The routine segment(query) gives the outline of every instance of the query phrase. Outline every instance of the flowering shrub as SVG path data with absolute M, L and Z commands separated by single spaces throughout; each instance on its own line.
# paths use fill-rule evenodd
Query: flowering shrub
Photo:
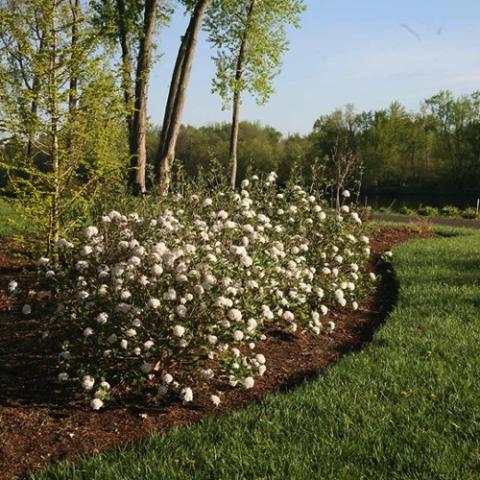
M 102 217 L 98 225 L 85 228 L 82 241 L 75 244 L 63 239 L 57 241 L 58 259 L 54 262 L 42 257 L 38 263 L 50 291 L 50 321 L 62 334 L 58 381 L 75 381 L 90 396 L 92 409 L 100 409 L 109 395 L 110 385 L 138 386 L 144 382 L 157 382 L 159 395 L 175 392 L 187 403 L 193 399 L 198 382 L 216 377 L 245 388 L 253 388 L 256 377 L 266 372 L 269 360 L 254 350 L 268 329 L 279 328 L 294 332 L 304 331 L 316 335 L 333 331 L 335 322 L 324 319 L 330 309 L 356 309 L 374 280 L 364 270 L 370 253 L 369 240 L 363 234 L 360 217 L 345 204 L 339 211 L 325 210 L 320 200 L 296 185 L 277 193 L 275 173 L 263 182 L 256 177 L 243 181 L 241 192 L 212 190 L 210 196 L 200 193 L 185 198 L 173 196 L 161 214 L 153 218 L 143 218 L 135 212 L 126 216 L 114 210 Z M 30 315 L 34 301 L 23 305 L 23 314 Z M 221 397 L 212 394 L 211 401 L 218 406 Z M 15 281 L 11 283 L 11 291 L 18 289 Z

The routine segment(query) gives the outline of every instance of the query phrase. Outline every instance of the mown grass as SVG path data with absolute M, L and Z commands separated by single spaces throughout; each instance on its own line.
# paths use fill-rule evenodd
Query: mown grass
M 480 479 L 480 318 L 480 234 L 459 235 L 448 238 L 414 241 L 395 248 L 393 263 L 400 287 L 397 306 L 383 327 L 378 330 L 372 343 L 359 353 L 349 355 L 320 374 L 318 378 L 288 393 L 271 395 L 261 402 L 241 411 L 206 420 L 197 425 L 172 431 L 164 435 L 153 435 L 141 445 L 111 453 L 98 455 L 73 464 L 62 464 L 37 475 L 36 479 L 280 479 Z

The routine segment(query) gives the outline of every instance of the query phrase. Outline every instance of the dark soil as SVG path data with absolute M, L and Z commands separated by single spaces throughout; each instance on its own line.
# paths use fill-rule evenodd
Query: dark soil
M 333 334 L 316 337 L 301 334 L 291 335 L 280 332 L 270 332 L 265 341 L 258 344 L 255 350 L 266 355 L 268 369 L 264 377 L 257 380 L 254 389 L 248 390 L 221 385 L 213 385 L 214 390 L 221 391 L 222 404 L 216 409 L 208 399 L 213 386 L 201 392 L 196 391 L 194 402 L 185 406 L 174 400 L 152 406 L 132 397 L 125 406 L 110 405 L 100 412 L 91 411 L 82 400 L 56 383 L 52 347 L 47 340 L 41 340 L 41 327 L 45 320 L 41 318 L 25 317 L 18 313 L 19 308 L 7 296 L 7 284 L 12 278 L 28 280 L 29 261 L 16 255 L 12 245 L 0 244 L 0 479 L 22 478 L 50 463 L 104 451 L 143 439 L 152 431 L 162 431 L 230 410 L 240 408 L 274 390 L 287 390 L 317 375 L 319 370 L 333 363 L 346 353 L 357 350 L 371 340 L 375 331 L 384 321 L 396 302 L 397 285 L 393 274 L 380 258 L 381 253 L 399 243 L 415 238 L 430 237 L 434 234 L 400 227 L 387 227 L 377 231 L 371 237 L 372 254 L 371 269 L 382 276 L 376 292 L 354 313 L 331 313 L 337 327 Z

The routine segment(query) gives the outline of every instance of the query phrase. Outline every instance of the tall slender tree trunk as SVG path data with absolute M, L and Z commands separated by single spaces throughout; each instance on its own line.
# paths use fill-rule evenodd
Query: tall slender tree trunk
M 172 94 L 171 113 L 162 128 L 162 134 L 163 142 L 159 146 L 156 157 L 156 174 L 159 185 L 159 191 L 162 195 L 167 193 L 170 185 L 170 172 L 175 155 L 175 151 L 181 124 L 181 120 L 185 103 L 188 86 L 199 33 L 201 28 L 202 20 L 204 14 L 210 4 L 210 0 L 198 0 L 190 20 L 186 33 L 182 39 L 170 87 L 169 100 Z M 166 112 L 170 110 L 167 103 L 167 107 Z
M 237 62 L 235 76 L 235 81 L 232 110 L 232 120 L 229 151 L 229 162 L 231 166 L 231 186 L 235 189 L 237 177 L 238 160 L 237 156 L 239 129 L 240 113 L 241 95 L 242 87 L 241 83 L 242 81 L 248 41 L 249 26 L 251 21 L 256 0 L 251 0 L 245 25 L 245 29 L 242 36 Z
M 58 240 L 59 232 L 59 208 L 60 186 L 60 168 L 58 138 L 58 116 L 57 93 L 58 85 L 56 68 L 57 46 L 56 14 L 57 12 L 57 0 L 52 0 L 51 5 L 51 10 L 49 48 L 48 97 L 50 120 L 51 138 L 50 153 L 52 165 L 52 181 L 49 232 L 49 240 L 48 251 L 51 251 L 54 242 Z
M 146 191 L 145 179 L 146 161 L 147 108 L 148 86 L 148 80 L 150 71 L 153 37 L 156 20 L 156 13 L 158 0 L 146 0 L 144 18 L 144 29 L 139 48 L 135 84 L 135 95 L 133 119 L 130 135 L 130 170 L 129 183 L 134 194 L 143 193 Z
M 127 18 L 125 0 L 117 0 L 118 20 L 118 28 L 121 50 L 122 72 L 122 87 L 126 112 L 126 121 L 128 134 L 130 135 L 133 119 L 133 97 L 132 74 L 131 54 L 130 45 L 128 37 L 128 27 L 126 21 Z
M 170 127 L 174 105 L 179 87 L 186 52 L 189 41 L 189 38 L 191 26 L 191 21 L 185 33 L 181 38 L 181 43 L 175 64 L 166 105 L 160 138 L 158 159 L 159 161 L 164 152 L 167 138 Z M 159 165 L 156 165 L 157 172 Z
M 71 59 L 68 102 L 68 111 L 69 129 L 67 139 L 67 151 L 70 158 L 73 154 L 74 143 L 73 140 L 73 123 L 77 106 L 78 94 L 78 67 L 76 57 L 78 54 L 77 48 L 78 44 L 78 37 L 79 33 L 78 29 L 78 25 L 80 13 L 80 0 L 70 0 L 70 8 L 72 17 L 71 38 Z

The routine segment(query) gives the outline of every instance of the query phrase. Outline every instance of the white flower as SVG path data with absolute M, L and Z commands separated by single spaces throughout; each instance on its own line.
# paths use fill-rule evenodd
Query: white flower
M 93 249 L 90 245 L 86 245 L 81 248 L 80 253 L 81 256 L 86 256 L 90 255 L 93 251 Z
M 214 405 L 216 408 L 221 402 L 221 400 L 219 396 L 215 395 L 211 395 L 210 398 L 211 401 Z
M 44 257 L 42 257 L 38 259 L 36 263 L 37 266 L 44 266 L 48 264 L 50 260 L 51 259 Z
M 22 313 L 25 315 L 27 315 L 31 314 L 32 310 L 31 305 L 27 304 L 25 304 L 22 309 Z
M 45 278 L 47 279 L 54 278 L 55 276 L 55 271 L 51 270 L 48 270 L 45 274 Z
M 127 337 L 133 337 L 137 335 L 137 333 L 135 329 L 131 328 L 127 330 L 126 331 L 125 333 Z
M 85 375 L 82 379 L 81 381 L 81 385 L 84 390 L 88 391 L 92 390 L 93 387 L 95 383 L 95 379 L 89 375 Z
M 158 264 L 154 264 L 151 269 L 152 274 L 155 276 L 161 276 L 163 272 L 163 270 L 162 266 Z
M 244 333 L 242 331 L 238 330 L 236 330 L 233 335 L 235 341 L 241 341 L 244 337 Z
M 391 258 L 393 256 L 393 252 L 389 250 L 385 252 L 384 255 Z
M 108 382 L 104 381 L 103 380 L 100 384 L 100 387 L 104 390 L 110 390 L 111 386 Z
M 327 314 L 329 310 L 328 309 L 325 305 L 321 304 L 323 305 L 320 305 L 320 310 L 322 314 L 322 315 L 326 315 Z
M 243 266 L 248 268 L 249 267 L 253 264 L 253 261 L 251 257 L 247 255 L 243 255 L 240 257 L 240 261 Z
M 150 340 L 146 340 L 148 341 L 144 342 L 143 347 L 144 345 L 145 350 L 148 350 L 153 347 L 154 343 L 154 342 Z
M 94 398 L 90 403 L 91 408 L 94 410 L 98 410 L 102 408 L 104 404 L 102 400 L 98 398 Z
M 132 294 L 127 290 L 123 290 L 120 295 L 121 300 L 125 301 L 131 298 Z
M 209 343 L 209 344 L 214 345 L 217 343 L 218 339 L 218 337 L 214 335 L 208 335 L 207 339 Z
M 257 354 L 255 357 L 258 363 L 262 365 L 266 363 L 266 360 L 264 355 L 262 354 Z
M 171 374 L 167 373 L 162 376 L 162 381 L 166 384 L 170 384 L 173 380 L 173 378 Z
M 200 371 L 201 376 L 206 379 L 208 380 L 213 378 L 214 376 L 214 372 L 211 368 L 207 368 Z
M 233 308 L 228 311 L 228 318 L 233 321 L 240 321 L 242 318 L 242 314 L 240 310 Z
M 8 289 L 10 292 L 14 292 L 17 288 L 19 283 L 14 280 L 11 280 L 8 285 Z
M 342 196 L 345 198 L 349 198 L 351 196 L 350 191 L 345 189 L 342 193 Z
M 98 228 L 94 226 L 88 226 L 84 231 L 84 236 L 88 239 L 89 239 L 98 234 Z
M 183 318 L 186 316 L 187 312 L 187 308 L 183 305 L 179 305 L 176 307 L 176 311 L 179 316 Z
M 184 403 L 185 402 L 191 402 L 193 399 L 193 392 L 191 388 L 190 387 L 186 387 L 181 390 L 180 396 Z
M 89 297 L 89 293 L 86 291 L 80 291 L 77 293 L 77 297 L 81 300 L 85 300 Z
M 250 389 L 254 387 L 255 382 L 253 378 L 253 377 L 248 376 L 250 377 L 246 377 L 243 382 L 243 386 L 247 389 Z
M 180 325 L 175 325 L 173 328 L 173 335 L 180 338 L 181 337 L 184 335 L 186 328 Z
M 73 246 L 74 245 L 65 239 L 60 238 L 54 243 L 55 247 L 60 248 L 72 248 Z
M 89 327 L 88 327 L 84 329 L 83 333 L 84 337 L 88 337 L 92 335 L 93 335 L 93 329 Z
M 369 276 L 372 281 L 375 281 L 376 280 L 376 276 L 375 273 L 371 272 L 370 271 Z
M 137 256 L 132 256 L 128 261 L 129 264 L 133 266 L 139 266 L 141 263 L 141 259 Z
M 334 331 L 335 327 L 335 323 L 333 321 L 329 321 L 327 325 L 327 331 L 328 333 L 332 333 Z
M 288 322 L 293 322 L 293 321 L 295 318 L 294 314 L 290 311 L 289 312 L 288 310 L 284 312 L 282 316 L 283 320 L 287 321 Z
M 161 303 L 157 298 L 150 298 L 147 305 L 149 305 L 147 306 L 153 309 L 156 309 L 160 307 Z
M 250 332 L 254 331 L 257 327 L 257 325 L 258 325 L 256 320 L 252 318 L 249 318 L 247 322 L 247 330 Z

